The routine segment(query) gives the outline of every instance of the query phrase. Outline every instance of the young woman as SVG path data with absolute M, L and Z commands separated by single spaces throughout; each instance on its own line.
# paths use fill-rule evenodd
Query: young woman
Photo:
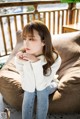
M 24 91 L 24 95 L 22 107 L 22 119 L 33 119 L 33 113 L 35 96 L 37 96 L 37 106 L 36 115 L 36 119 L 46 119 L 49 105 L 49 94 L 53 93 L 57 88 L 58 86 L 58 81 L 56 72 L 57 72 L 61 64 L 61 59 L 58 53 L 54 48 L 51 41 L 51 36 L 49 31 L 47 27 L 42 22 L 38 21 L 33 21 L 25 26 L 23 30 L 23 34 L 24 44 L 24 48 L 18 52 L 15 58 L 16 66 L 20 73 L 22 78 L 22 87 Z

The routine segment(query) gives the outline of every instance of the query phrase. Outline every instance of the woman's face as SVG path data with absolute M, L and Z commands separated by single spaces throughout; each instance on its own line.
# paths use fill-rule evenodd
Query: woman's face
M 26 52 L 29 54 L 35 55 L 39 55 L 43 53 L 43 48 L 44 44 L 41 40 L 41 38 L 36 30 L 33 30 L 33 37 L 32 34 L 27 34 L 27 36 L 25 40 L 24 41 L 24 47 L 26 48 Z

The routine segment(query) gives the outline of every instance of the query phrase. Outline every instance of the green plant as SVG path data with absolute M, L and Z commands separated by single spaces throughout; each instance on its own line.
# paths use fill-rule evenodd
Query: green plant
M 71 3 L 80 2 L 80 0 L 61 0 L 61 2 L 66 3 Z
M 27 12 L 32 11 L 34 10 L 34 6 L 28 6 L 27 8 Z
M 0 63 L 0 69 L 3 67 L 4 63 Z

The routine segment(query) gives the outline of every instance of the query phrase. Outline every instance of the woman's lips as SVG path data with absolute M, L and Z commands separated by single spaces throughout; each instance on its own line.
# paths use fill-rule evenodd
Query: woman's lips
M 26 48 L 26 50 L 31 50 L 28 48 Z

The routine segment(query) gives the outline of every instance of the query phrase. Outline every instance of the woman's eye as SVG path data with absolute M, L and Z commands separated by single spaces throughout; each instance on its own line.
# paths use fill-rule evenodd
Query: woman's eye
M 31 41 L 34 41 L 34 39 L 32 38 L 28 39 Z
M 23 40 L 26 40 L 26 38 L 23 38 Z
M 29 40 L 31 41 L 33 39 L 30 38 Z

